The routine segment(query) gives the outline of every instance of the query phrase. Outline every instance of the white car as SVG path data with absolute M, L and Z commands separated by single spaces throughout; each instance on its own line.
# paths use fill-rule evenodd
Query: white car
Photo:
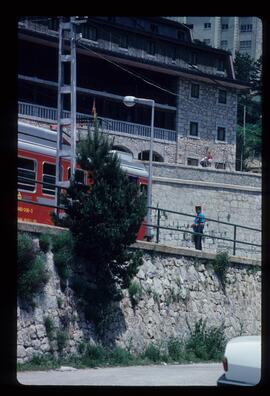
M 261 376 L 261 336 L 241 336 L 230 339 L 226 346 L 223 362 L 223 365 L 225 373 L 218 379 L 217 384 L 219 386 L 253 386 L 259 383 Z

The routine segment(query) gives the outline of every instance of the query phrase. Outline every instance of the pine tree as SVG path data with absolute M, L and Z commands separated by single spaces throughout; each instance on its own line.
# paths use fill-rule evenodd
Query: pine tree
M 96 314 L 112 301 L 120 299 L 122 294 L 121 290 L 128 287 L 131 280 L 136 273 L 142 260 L 128 247 L 135 242 L 137 233 L 146 214 L 146 197 L 140 191 L 137 185 L 129 181 L 128 177 L 121 168 L 119 159 L 116 154 L 110 153 L 113 143 L 96 126 L 93 134 L 88 131 L 87 139 L 81 141 L 78 147 L 78 162 L 82 169 L 88 171 L 93 183 L 89 186 L 81 186 L 74 180 L 63 199 L 66 210 L 65 224 L 69 227 L 74 239 L 75 255 L 83 259 L 85 264 L 85 269 L 96 285 L 95 292 L 91 294 L 88 289 L 88 296 L 96 306 Z

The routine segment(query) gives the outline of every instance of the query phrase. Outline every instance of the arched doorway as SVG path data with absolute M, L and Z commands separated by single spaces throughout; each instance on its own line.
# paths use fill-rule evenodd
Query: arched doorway
M 144 161 L 149 161 L 149 155 L 150 151 L 148 150 L 144 150 L 138 154 L 138 159 Z M 162 156 L 158 153 L 154 151 L 153 152 L 152 161 L 157 162 L 164 162 L 164 160 Z

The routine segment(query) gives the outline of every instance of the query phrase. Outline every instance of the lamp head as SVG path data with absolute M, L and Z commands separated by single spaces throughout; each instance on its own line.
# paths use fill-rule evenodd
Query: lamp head
M 123 103 L 128 107 L 133 107 L 136 103 L 136 98 L 133 96 L 125 96 L 123 100 Z

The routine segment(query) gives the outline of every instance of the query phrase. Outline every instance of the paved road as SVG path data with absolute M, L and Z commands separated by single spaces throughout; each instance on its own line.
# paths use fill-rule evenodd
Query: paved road
M 17 378 L 19 383 L 27 385 L 97 385 L 142 386 L 215 386 L 218 378 L 223 372 L 222 364 L 218 363 L 201 363 L 199 364 L 165 365 L 141 366 L 120 367 L 85 369 L 78 369 L 63 367 L 57 370 L 41 371 L 33 371 L 17 372 Z

